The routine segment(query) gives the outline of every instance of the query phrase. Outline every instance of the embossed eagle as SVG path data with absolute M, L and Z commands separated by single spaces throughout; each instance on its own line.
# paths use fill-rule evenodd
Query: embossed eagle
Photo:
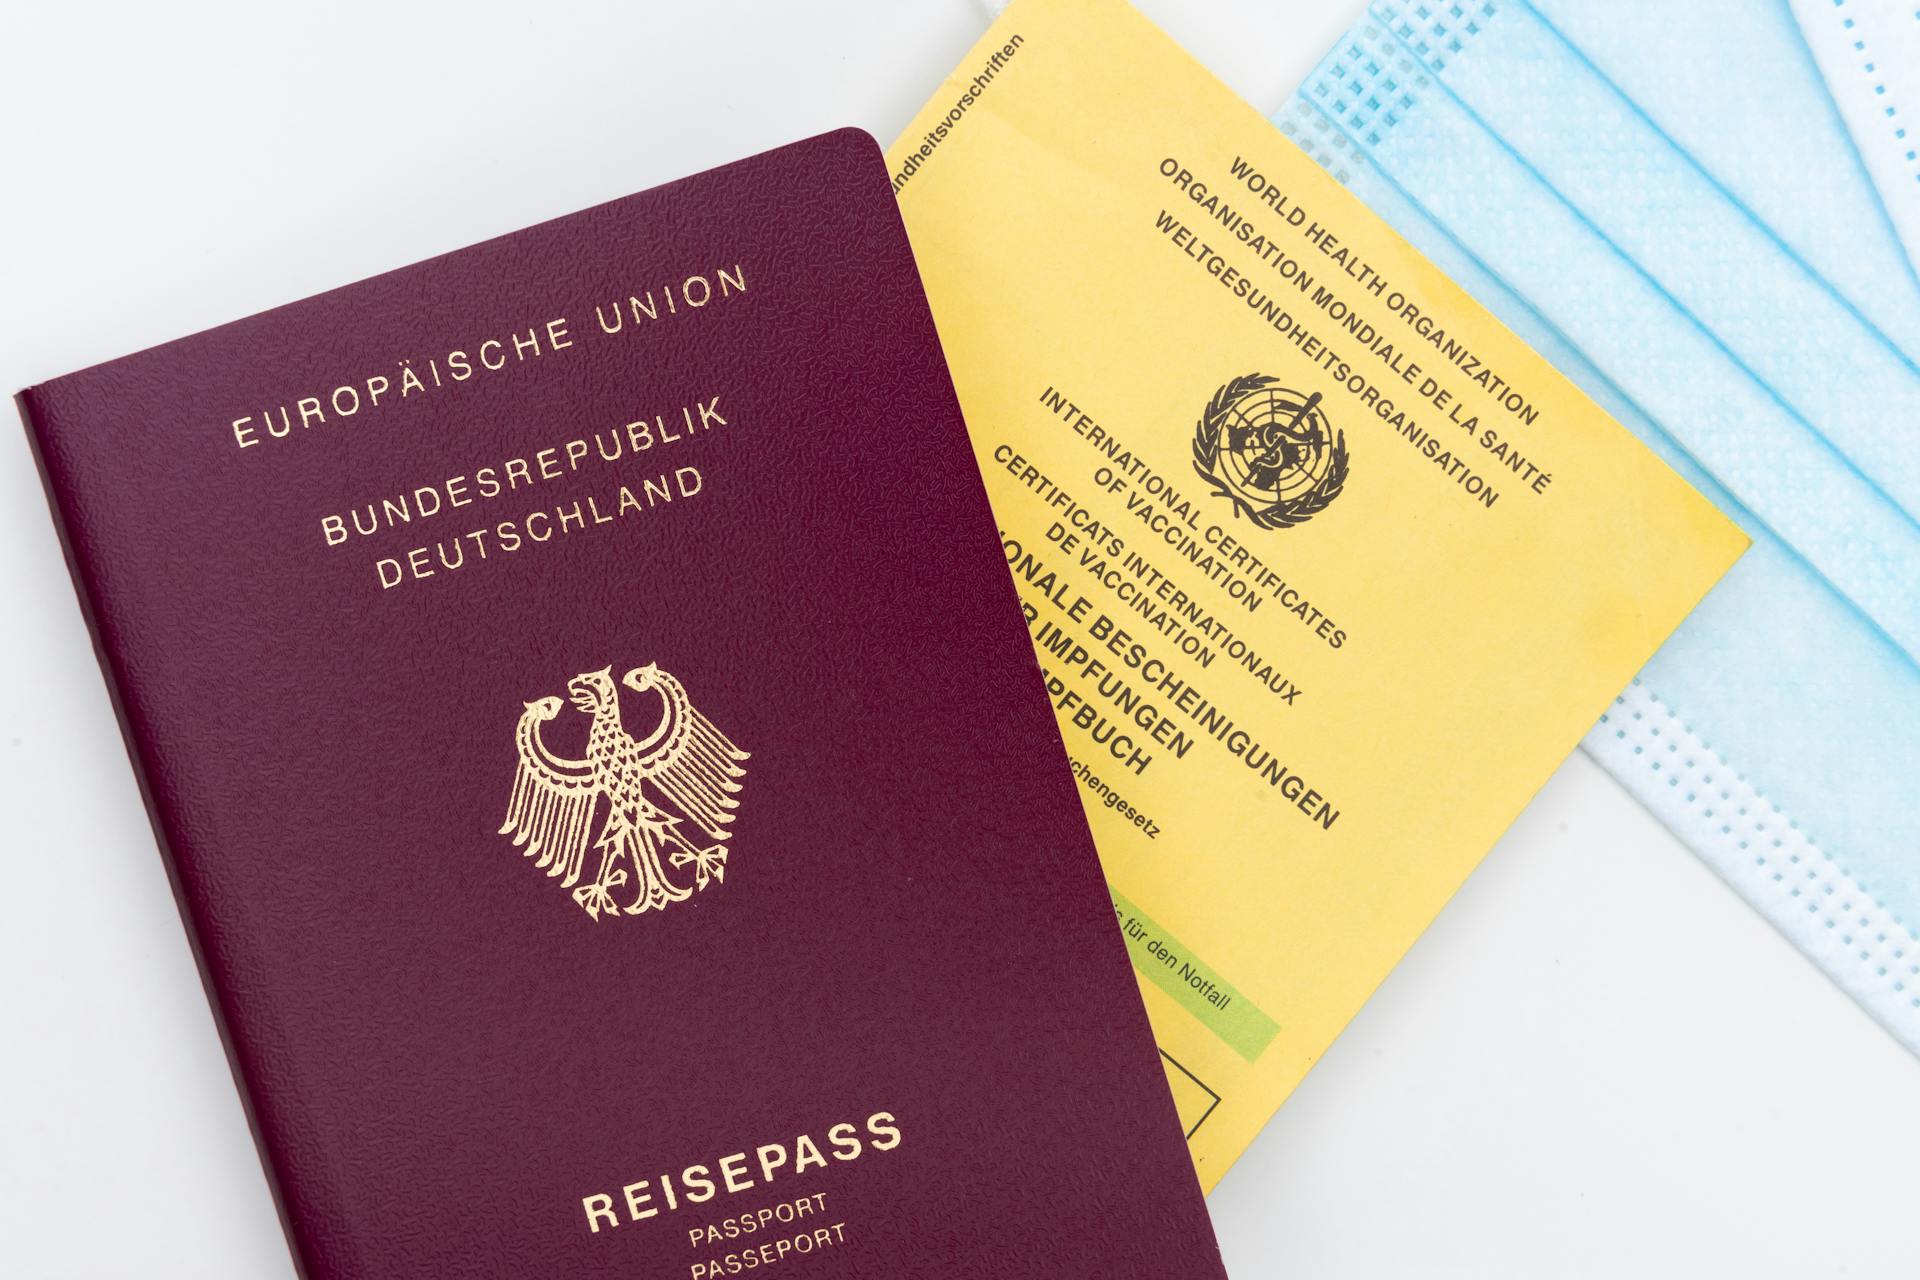
M 591 718 L 584 760 L 556 756 L 542 741 L 542 726 L 561 714 L 561 698 L 546 695 L 526 703 L 515 732 L 518 762 L 506 819 L 499 831 L 552 878 L 558 878 L 591 918 L 661 910 L 724 878 L 730 832 L 748 756 L 695 707 L 678 678 L 652 664 L 628 671 L 616 686 L 609 667 L 575 676 L 567 686 L 568 701 Z M 638 741 L 622 725 L 619 688 L 658 696 L 663 711 L 658 726 Z M 601 853 L 599 869 L 590 884 L 578 885 L 590 845 Z M 614 892 L 632 883 L 632 898 L 621 904 Z M 676 879 L 669 869 L 691 874 L 691 884 Z M 595 812 L 605 812 L 595 834 Z

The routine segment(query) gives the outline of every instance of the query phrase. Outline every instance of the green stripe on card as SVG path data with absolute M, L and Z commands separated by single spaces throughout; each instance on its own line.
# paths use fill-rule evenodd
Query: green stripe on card
M 1279 1025 L 1259 1009 L 1220 974 L 1123 895 L 1109 887 L 1131 959 L 1138 970 L 1248 1062 L 1254 1062 L 1278 1034 Z

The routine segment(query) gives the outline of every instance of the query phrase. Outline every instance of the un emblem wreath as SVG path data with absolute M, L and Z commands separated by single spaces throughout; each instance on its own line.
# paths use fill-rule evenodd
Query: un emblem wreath
M 1298 525 L 1324 510 L 1341 493 L 1348 475 L 1348 456 L 1343 433 L 1332 429 L 1321 410 L 1318 392 L 1306 396 L 1277 386 L 1275 377 L 1251 373 L 1229 381 L 1214 394 L 1196 428 L 1192 448 L 1196 472 L 1252 522 L 1263 529 L 1283 529 Z

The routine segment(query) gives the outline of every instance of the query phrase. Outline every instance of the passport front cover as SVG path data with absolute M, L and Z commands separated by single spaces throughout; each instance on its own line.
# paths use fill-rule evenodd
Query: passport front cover
M 35 387 L 20 396 L 70 564 L 299 1265 L 309 1277 L 1094 1275 L 1220 1276 L 1218 1256 L 878 149 L 853 130 L 804 142 Z

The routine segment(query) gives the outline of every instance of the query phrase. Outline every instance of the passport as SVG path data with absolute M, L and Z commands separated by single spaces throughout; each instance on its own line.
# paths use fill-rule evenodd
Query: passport
M 1744 534 L 1164 34 L 1119 0 L 1015 0 L 894 143 L 888 161 L 1015 580 L 1203 1186 L 1215 1184 L 1614 696 L 1745 547 Z
M 1221 1276 L 1218 1253 L 1005 565 L 878 146 L 852 130 L 821 136 L 46 383 L 19 396 L 76 585 L 299 1269 L 308 1277 L 1098 1275 Z

